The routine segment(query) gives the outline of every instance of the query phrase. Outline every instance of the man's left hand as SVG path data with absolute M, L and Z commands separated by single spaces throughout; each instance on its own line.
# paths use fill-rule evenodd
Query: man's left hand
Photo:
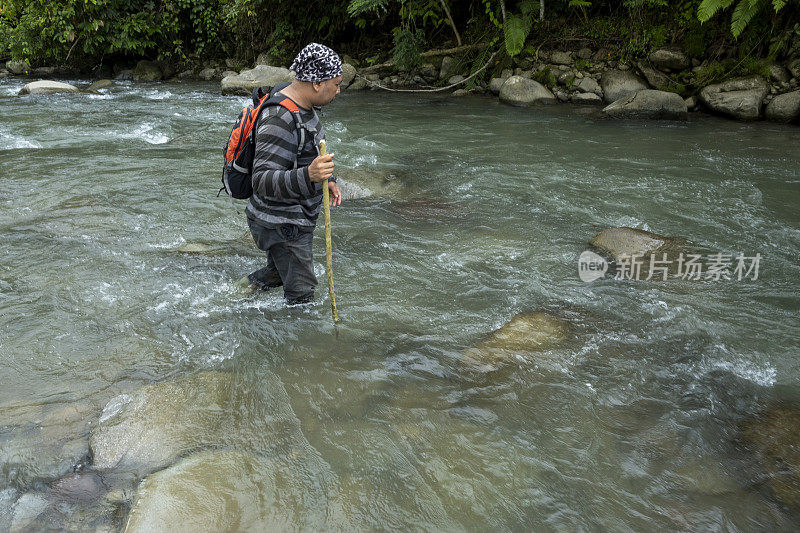
M 329 196 L 330 206 L 332 207 L 337 206 L 341 204 L 341 192 L 337 184 L 334 182 L 328 181 Z

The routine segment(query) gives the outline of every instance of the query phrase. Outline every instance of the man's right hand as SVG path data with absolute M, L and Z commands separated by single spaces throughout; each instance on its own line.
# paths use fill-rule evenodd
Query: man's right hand
M 332 177 L 334 166 L 333 160 L 334 154 L 329 154 L 316 157 L 308 167 L 309 177 L 312 182 L 321 182 Z

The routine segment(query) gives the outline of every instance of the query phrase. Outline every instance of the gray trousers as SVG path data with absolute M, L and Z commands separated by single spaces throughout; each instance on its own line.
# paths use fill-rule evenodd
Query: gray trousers
M 248 275 L 249 280 L 264 290 L 280 286 L 284 286 L 284 294 L 287 304 L 298 304 L 312 301 L 317 280 L 314 273 L 312 245 L 313 231 L 301 231 L 297 225 L 285 224 L 273 229 L 264 227 L 248 217 L 248 224 L 257 247 L 267 253 L 268 259 L 267 266 Z

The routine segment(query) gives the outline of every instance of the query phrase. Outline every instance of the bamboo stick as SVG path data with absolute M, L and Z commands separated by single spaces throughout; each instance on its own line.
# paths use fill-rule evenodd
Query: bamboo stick
M 332 250 L 330 209 L 328 179 L 326 179 L 322 182 L 323 194 L 323 201 L 325 232 L 326 254 L 326 268 L 330 300 L 331 304 L 332 316 L 334 323 L 338 323 L 339 319 L 336 306 L 334 288 L 332 268 Z M 326 141 L 322 140 L 319 145 L 319 155 L 327 155 Z

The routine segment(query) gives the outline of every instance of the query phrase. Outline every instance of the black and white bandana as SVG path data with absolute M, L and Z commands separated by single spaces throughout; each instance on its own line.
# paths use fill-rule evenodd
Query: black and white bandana
M 295 59 L 290 68 L 295 72 L 295 79 L 307 82 L 322 82 L 342 75 L 342 62 L 338 55 L 329 47 L 316 43 L 311 43 L 302 49 Z

